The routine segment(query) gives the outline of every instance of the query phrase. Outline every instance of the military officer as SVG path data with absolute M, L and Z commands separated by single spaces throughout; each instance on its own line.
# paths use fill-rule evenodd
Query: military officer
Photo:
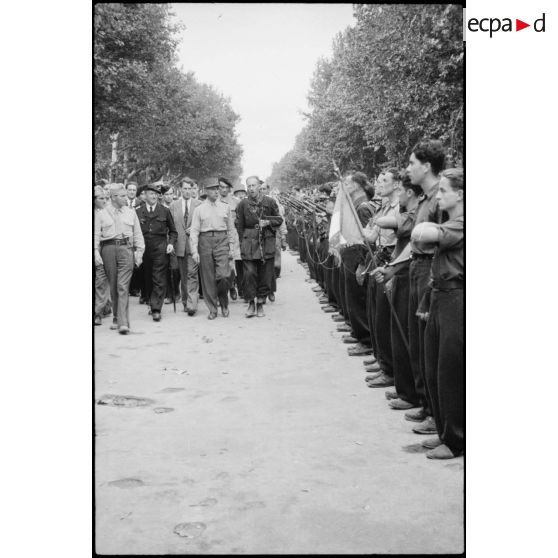
M 230 263 L 232 259 L 234 240 L 234 222 L 230 205 L 219 200 L 219 182 L 217 178 L 209 178 L 205 184 L 205 190 L 207 197 L 194 211 L 190 231 L 190 245 L 193 260 L 199 264 L 204 301 L 209 309 L 208 319 L 212 320 L 217 317 L 217 306 L 220 305 L 223 317 L 229 317 L 228 298 Z
M 113 307 L 113 323 L 110 329 L 118 329 L 119 333 L 124 334 L 129 333 L 129 317 L 128 313 L 129 287 L 135 260 L 136 266 L 141 263 L 144 250 L 144 241 L 137 216 L 133 210 L 126 205 L 127 196 L 124 184 L 111 184 L 109 188 L 111 202 L 95 213 L 94 241 L 95 263 L 97 267 L 103 266 L 110 286 L 111 296 Z

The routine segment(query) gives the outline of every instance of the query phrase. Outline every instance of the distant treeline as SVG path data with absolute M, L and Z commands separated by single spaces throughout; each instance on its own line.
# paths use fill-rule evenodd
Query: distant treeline
M 361 170 L 373 177 L 387 163 L 399 166 L 405 165 L 413 145 L 422 138 L 430 137 L 442 140 L 447 147 L 450 164 L 461 163 L 463 147 L 463 81 L 464 55 L 462 29 L 463 19 L 461 5 L 384 5 L 354 4 L 356 25 L 337 35 L 334 41 L 332 58 L 318 61 L 308 97 L 310 112 L 305 115 L 307 123 L 296 139 L 294 147 L 274 166 L 269 183 L 282 189 L 293 186 L 306 187 L 335 179 L 332 159 L 343 170 Z

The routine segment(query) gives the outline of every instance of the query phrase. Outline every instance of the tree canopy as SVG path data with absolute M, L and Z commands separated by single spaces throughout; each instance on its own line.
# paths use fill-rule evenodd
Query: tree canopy
M 95 150 L 96 154 L 95 169 L 97 177 L 123 180 L 131 176 L 143 183 L 163 176 L 188 174 L 197 179 L 212 174 L 224 173 L 235 180 L 241 172 L 240 161 L 242 151 L 237 139 L 235 128 L 239 118 L 234 112 L 228 99 L 208 85 L 197 82 L 193 73 L 185 73 L 176 66 L 177 33 L 183 28 L 174 22 L 168 4 L 95 4 L 94 23 Z
M 332 160 L 343 170 L 358 169 L 374 176 L 385 163 L 404 165 L 415 143 L 426 136 L 442 140 L 454 158 L 460 159 L 463 146 L 463 70 L 462 7 L 458 5 L 386 5 L 354 4 L 356 24 L 334 37 L 332 58 L 318 60 L 308 96 L 309 111 L 304 129 L 296 139 L 293 149 L 274 165 L 269 182 L 282 188 L 319 184 L 335 178 Z

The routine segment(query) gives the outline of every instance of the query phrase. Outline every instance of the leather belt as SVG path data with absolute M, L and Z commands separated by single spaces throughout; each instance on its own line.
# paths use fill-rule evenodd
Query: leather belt
M 434 256 L 434 254 L 424 254 L 412 253 L 411 255 L 411 259 L 420 261 L 423 260 L 431 260 Z
M 201 234 L 199 235 L 205 235 L 212 236 L 224 234 L 227 234 L 227 231 L 204 231 L 199 233 Z
M 433 290 L 444 290 L 463 289 L 463 280 L 433 280 Z
M 125 239 L 112 239 L 101 241 L 100 244 L 101 246 L 110 245 L 128 245 L 129 243 L 129 239 L 127 238 L 123 238 Z

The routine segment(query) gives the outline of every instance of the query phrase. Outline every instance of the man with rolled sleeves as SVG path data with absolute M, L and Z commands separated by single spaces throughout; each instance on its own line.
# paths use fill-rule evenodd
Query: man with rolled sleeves
M 144 275 L 146 294 L 152 316 L 154 321 L 160 321 L 166 286 L 167 255 L 172 253 L 177 240 L 177 231 L 170 210 L 157 201 L 160 191 L 159 186 L 149 185 L 145 187 L 146 199 L 146 204 L 137 209 L 137 214 L 145 241 L 144 268 Z
M 190 246 L 190 231 L 194 210 L 201 202 L 191 197 L 193 184 L 191 179 L 185 178 L 182 183 L 181 191 L 182 197 L 172 203 L 170 208 L 177 230 L 178 236 L 175 248 L 180 276 L 180 286 L 183 306 L 185 311 L 189 316 L 193 316 L 197 312 L 198 302 L 198 291 L 199 287 L 198 276 L 198 265 L 192 258 L 192 254 Z
M 117 329 L 122 334 L 127 334 L 130 330 L 128 307 L 129 299 L 129 286 L 135 261 L 136 265 L 140 265 L 144 251 L 144 242 L 138 218 L 134 210 L 126 205 L 127 196 L 124 184 L 111 184 L 109 188 L 111 201 L 106 206 L 95 213 L 94 245 L 96 266 L 103 266 L 110 286 L 111 296 L 113 307 L 113 323 L 110 329 Z
M 209 310 L 208 319 L 212 320 L 217 317 L 217 308 L 220 304 L 223 317 L 229 317 L 228 298 L 230 263 L 232 259 L 234 240 L 234 222 L 230 205 L 219 200 L 219 182 L 217 178 L 209 178 L 205 183 L 205 190 L 207 197 L 194 211 L 190 231 L 190 244 L 193 260 L 199 264 L 203 294 L 203 298 Z
M 264 317 L 263 304 L 271 292 L 273 279 L 276 242 L 276 232 L 283 221 L 276 203 L 272 198 L 264 195 L 260 191 L 262 181 L 256 176 L 249 176 L 246 181 L 248 192 L 248 197 L 240 202 L 236 210 L 238 231 L 244 268 L 244 294 L 249 303 L 246 318 L 255 316 Z

